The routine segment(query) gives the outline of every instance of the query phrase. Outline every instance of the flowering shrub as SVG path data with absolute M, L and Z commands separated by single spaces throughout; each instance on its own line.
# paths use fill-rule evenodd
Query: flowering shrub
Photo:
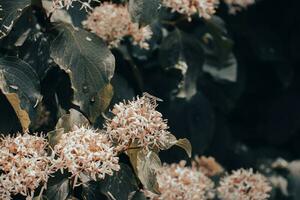
M 289 101 L 284 99 L 299 99 L 293 96 L 298 85 L 289 88 L 294 72 L 281 67 L 290 64 L 290 60 L 279 54 L 273 43 L 279 38 L 288 38 L 288 43 L 297 43 L 297 34 L 280 36 L 266 37 L 252 23 L 246 24 L 249 16 L 256 15 L 256 9 L 262 9 L 265 1 L 243 0 L 108 0 L 0 0 L 0 200 L 68 200 L 72 199 L 87 200 L 107 199 L 112 200 L 244 200 L 299 199 L 299 165 L 297 161 L 289 162 L 282 159 L 274 160 L 281 147 L 292 146 L 294 150 L 279 154 L 291 158 L 296 158 L 297 153 L 298 109 L 278 109 Z M 268 118 L 271 122 L 262 117 L 248 122 L 253 112 L 264 109 L 277 111 L 278 118 L 273 119 L 273 112 Z M 279 83 L 264 84 L 263 74 L 272 63 L 273 79 L 281 83 L 280 92 L 274 89 Z M 253 97 L 260 88 L 250 81 L 258 81 L 268 89 L 268 95 L 264 91 L 257 96 L 266 98 L 259 102 Z M 245 74 L 257 74 L 258 68 L 264 71 L 255 80 Z M 275 122 L 279 121 L 290 125 L 286 131 Z M 293 45 L 287 47 L 289 53 L 297 54 L 297 49 Z M 288 96 L 273 103 L 281 92 Z M 250 46 L 252 41 L 260 41 L 259 45 Z M 262 23 L 256 17 L 250 22 Z M 258 128 L 251 123 L 264 124 Z M 255 132 L 267 129 L 266 133 Z M 280 135 L 273 138 L 273 132 Z M 291 134 L 285 142 L 286 135 Z M 290 111 L 282 114 L 282 110 Z

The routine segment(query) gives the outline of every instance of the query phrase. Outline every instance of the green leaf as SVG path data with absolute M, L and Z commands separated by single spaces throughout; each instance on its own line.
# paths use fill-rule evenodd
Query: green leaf
M 136 22 L 142 25 L 142 26 L 145 25 L 149 24 L 155 20 L 158 15 L 158 11 L 160 6 L 160 1 L 158 0 L 129 0 L 129 7 L 128 7 L 131 17 L 132 21 Z
M 66 200 L 69 195 L 70 189 L 70 182 L 68 178 L 58 172 L 57 171 L 56 176 L 52 177 L 48 180 L 48 184 L 47 188 L 46 193 L 47 200 Z
M 159 193 L 158 188 L 158 184 L 156 178 L 156 170 L 162 166 L 160 159 L 156 153 L 150 151 L 149 153 L 145 154 L 144 155 L 143 151 L 139 151 L 138 155 L 137 156 L 137 175 L 144 187 L 150 191 L 157 193 Z
M 74 92 L 74 98 L 73 103 L 79 106 L 82 111 L 88 116 L 91 122 L 95 122 L 96 118 L 106 109 L 111 99 L 113 91 L 112 87 L 109 82 L 113 76 L 115 67 L 115 61 L 114 57 L 105 44 L 100 38 L 89 32 L 79 28 L 73 28 L 72 26 L 65 24 L 57 24 L 56 28 L 60 34 L 52 41 L 51 48 L 51 56 L 54 60 L 62 69 L 66 71 L 70 78 Z
M 17 58 L 11 57 L 2 57 L 0 60 L 0 89 L 6 97 L 10 104 L 13 108 L 21 124 L 24 131 L 28 129 L 31 121 L 35 116 L 35 109 L 41 98 L 40 91 L 40 86 L 39 79 L 37 75 L 30 65 L 23 61 Z
M 192 146 L 189 140 L 185 138 L 184 139 L 180 139 L 174 144 L 184 149 L 190 158 L 192 155 Z
M 133 172 L 130 167 L 126 165 L 121 163 L 121 169 L 117 172 L 114 173 L 113 176 L 107 176 L 103 181 L 99 182 L 101 192 L 109 199 L 115 199 L 119 200 L 124 199 L 128 199 L 129 195 L 134 191 L 138 190 L 138 186 Z
M 11 30 L 13 26 L 16 21 L 21 15 L 24 9 L 31 5 L 31 0 L 0 0 L 0 39 L 6 36 Z
M 178 87 L 177 97 L 183 98 L 190 99 L 196 94 L 197 90 L 197 80 L 202 70 L 202 66 L 204 62 L 204 55 L 202 47 L 199 39 L 182 31 L 176 29 L 167 36 L 167 37 L 163 39 L 160 50 L 159 55 L 160 62 L 162 66 L 165 70 L 174 69 L 180 70 L 182 74 L 182 80 Z

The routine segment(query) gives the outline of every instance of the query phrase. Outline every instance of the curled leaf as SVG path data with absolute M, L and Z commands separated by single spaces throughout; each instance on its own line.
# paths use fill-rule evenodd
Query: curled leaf
M 190 158 L 192 155 L 192 146 L 189 140 L 185 138 L 184 139 L 180 139 L 176 142 L 175 146 L 176 145 L 184 149 Z

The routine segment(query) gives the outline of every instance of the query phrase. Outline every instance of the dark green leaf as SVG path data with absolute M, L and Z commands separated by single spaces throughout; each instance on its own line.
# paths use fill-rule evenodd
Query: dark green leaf
M 70 182 L 68 178 L 58 172 L 57 171 L 56 176 L 52 177 L 49 179 L 47 188 L 46 192 L 46 196 L 48 200 L 66 200 L 69 195 L 70 189 Z
M 189 99 L 195 95 L 197 91 L 197 87 L 196 83 L 200 73 L 201 73 L 202 67 L 204 60 L 204 56 L 200 41 L 193 36 L 176 29 L 167 36 L 162 42 L 159 57 L 162 67 L 166 69 L 177 69 L 181 71 L 183 78 L 181 82 L 178 87 L 177 97 Z
M 40 91 L 40 85 L 39 80 L 37 75 L 30 65 L 23 61 L 17 58 L 11 57 L 2 57 L 0 60 L 0 88 L 2 92 L 6 97 L 9 102 L 13 108 L 22 126 L 23 130 L 27 130 L 30 124 L 30 119 L 35 117 L 35 107 L 39 102 L 41 98 Z
M 214 78 L 217 80 L 224 80 L 232 82 L 236 82 L 237 78 L 237 62 L 235 57 L 232 52 L 233 42 L 228 36 L 227 33 L 224 22 L 218 17 L 214 17 L 206 22 L 205 33 L 202 38 L 202 44 L 205 51 L 205 62 L 203 67 L 203 71 L 210 74 Z
M 121 164 L 121 168 L 119 172 L 115 172 L 113 176 L 107 176 L 104 180 L 100 182 L 100 189 L 102 193 L 106 195 L 108 199 L 115 199 L 119 200 L 124 199 L 128 199 L 130 193 L 137 190 L 138 188 L 134 174 L 130 167 L 124 164 Z
M 109 104 L 112 96 L 112 88 L 109 83 L 114 73 L 115 63 L 115 59 L 103 41 L 98 37 L 91 33 L 79 28 L 73 28 L 72 26 L 65 24 L 59 24 L 55 27 L 59 32 L 58 36 L 53 41 L 51 45 L 51 56 L 60 67 L 67 72 L 70 77 L 73 89 L 74 89 L 74 99 L 73 103 L 79 106 L 84 113 L 89 117 L 90 121 L 94 122 L 99 115 L 104 111 Z
M 31 0 L 12 0 L 14 1 L 6 0 L 0 0 L 0 39 L 6 36 L 11 30 L 13 26 L 16 21 L 21 15 L 24 9 L 31 5 Z
M 138 23 L 142 25 L 146 25 L 149 24 L 155 20 L 158 15 L 158 11 L 160 6 L 160 1 L 158 0 L 129 0 L 129 10 L 131 17 L 133 21 Z

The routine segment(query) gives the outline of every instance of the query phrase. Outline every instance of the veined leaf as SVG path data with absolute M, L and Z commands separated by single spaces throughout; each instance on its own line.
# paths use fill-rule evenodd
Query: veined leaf
M 156 153 L 152 152 L 150 152 L 146 154 L 145 155 L 143 151 L 140 151 L 137 156 L 137 175 L 144 186 L 147 189 L 153 192 L 158 193 L 158 184 L 156 178 L 156 170 L 162 166 L 160 159 Z
M 39 80 L 37 75 L 30 65 L 23 61 L 17 58 L 11 57 L 0 58 L 0 88 L 2 92 L 6 97 L 13 108 L 21 124 L 24 131 L 28 129 L 30 124 L 30 119 L 35 117 L 35 108 L 41 98 L 40 91 L 40 85 Z
M 105 110 L 111 100 L 113 91 L 109 83 L 114 73 L 115 65 L 115 61 L 114 57 L 105 44 L 100 38 L 89 32 L 79 28 L 74 28 L 70 25 L 61 23 L 57 25 L 56 28 L 59 32 L 58 36 L 52 41 L 51 48 L 51 56 L 60 67 L 67 72 L 70 78 L 74 92 L 74 98 L 73 103 L 79 106 L 84 113 L 88 116 L 91 122 L 94 122 L 99 115 Z
M 185 138 L 184 139 L 180 139 L 174 144 L 184 149 L 190 158 L 192 155 L 192 146 L 189 140 Z
M 21 15 L 24 9 L 31 5 L 31 0 L 0 0 L 0 39 L 6 36 L 11 30 L 13 26 L 16 21 Z

